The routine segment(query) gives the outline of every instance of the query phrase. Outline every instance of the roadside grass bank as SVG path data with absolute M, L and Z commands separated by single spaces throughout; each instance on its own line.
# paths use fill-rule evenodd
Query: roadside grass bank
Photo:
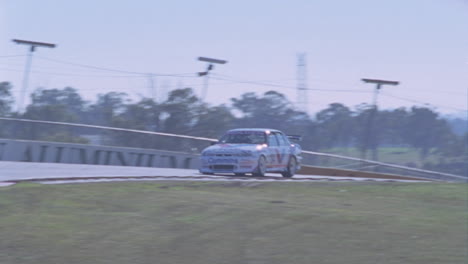
M 19 263 L 81 263 L 134 263 L 188 263 L 192 264 L 219 263 L 297 263 L 345 263 L 349 264 L 402 263 L 466 263 L 468 259 L 468 184 L 430 183 L 325 182 L 303 183 L 204 182 L 159 182 L 88 183 L 84 184 L 48 185 L 25 183 L 0 188 L 0 259 L 2 264 Z

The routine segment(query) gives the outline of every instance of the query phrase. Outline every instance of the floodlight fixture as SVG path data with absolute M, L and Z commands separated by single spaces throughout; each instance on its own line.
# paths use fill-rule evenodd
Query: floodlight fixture
M 12 41 L 18 44 L 23 44 L 38 47 L 42 47 L 55 48 L 56 46 L 56 44 L 42 42 L 32 41 L 25 40 L 13 39 Z
M 42 42 L 25 40 L 15 39 L 11 40 L 17 44 L 30 46 L 29 52 L 27 58 L 24 74 L 23 81 L 23 85 L 20 96 L 18 104 L 18 112 L 21 112 L 23 107 L 24 97 L 25 97 L 28 86 L 30 68 L 31 66 L 32 56 L 36 48 L 36 47 L 55 48 L 56 44 Z
M 212 64 L 225 64 L 228 62 L 225 60 L 217 59 L 205 57 L 198 57 L 198 60 L 203 62 L 207 62 L 208 64 L 206 71 L 200 72 L 198 72 L 198 76 L 204 76 L 204 83 L 201 98 L 203 100 L 205 99 L 208 88 L 209 72 L 214 69 L 214 65 Z
M 228 62 L 225 60 L 216 59 L 212 58 L 202 57 L 198 57 L 198 60 L 201 61 L 212 63 L 223 64 L 224 64 Z
M 399 85 L 399 82 L 397 81 L 377 80 L 379 79 L 369 79 L 363 78 L 362 81 L 366 83 L 374 83 L 382 85 Z M 380 89 L 380 86 L 377 88 Z

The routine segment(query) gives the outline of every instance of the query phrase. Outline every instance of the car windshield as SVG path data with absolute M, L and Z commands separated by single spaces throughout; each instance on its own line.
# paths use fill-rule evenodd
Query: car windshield
M 265 134 L 264 132 L 252 131 L 236 131 L 234 132 L 230 132 L 221 137 L 220 141 L 219 139 L 219 143 L 241 144 L 262 144 L 266 143 L 266 139 Z

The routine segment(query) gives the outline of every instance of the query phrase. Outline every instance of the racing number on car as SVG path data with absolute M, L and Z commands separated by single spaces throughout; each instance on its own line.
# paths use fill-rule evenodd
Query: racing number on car
M 276 156 L 278 164 L 282 164 L 283 163 L 283 159 L 285 155 L 284 153 L 279 153 L 281 152 L 277 149 L 275 149 L 276 151 Z
M 286 166 L 288 163 L 291 151 L 288 143 L 285 139 L 283 134 L 279 133 L 275 133 L 276 137 L 278 140 L 279 145 L 276 150 L 277 157 L 278 161 L 278 165 L 282 166 Z
M 277 166 L 283 166 L 287 164 L 287 159 L 289 156 L 289 145 L 284 139 L 282 134 L 276 133 L 272 133 L 268 135 L 268 140 L 270 148 L 269 155 L 269 160 L 271 161 L 271 165 L 276 167 Z

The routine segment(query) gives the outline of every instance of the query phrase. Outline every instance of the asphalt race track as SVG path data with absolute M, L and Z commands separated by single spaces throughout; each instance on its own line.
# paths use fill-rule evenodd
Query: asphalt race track
M 163 180 L 218 181 L 242 181 L 263 182 L 267 181 L 284 182 L 327 181 L 368 181 L 391 182 L 419 182 L 410 180 L 379 179 L 348 177 L 338 177 L 314 175 L 297 175 L 292 178 L 283 178 L 280 174 L 268 173 L 265 177 L 239 176 L 235 176 L 230 174 L 210 175 L 204 175 L 195 170 L 183 169 L 159 168 L 135 167 L 110 166 L 96 165 L 67 164 L 47 163 L 16 162 L 0 161 L 0 186 L 7 186 L 18 182 L 29 181 L 44 183 L 68 183 L 108 181 Z

